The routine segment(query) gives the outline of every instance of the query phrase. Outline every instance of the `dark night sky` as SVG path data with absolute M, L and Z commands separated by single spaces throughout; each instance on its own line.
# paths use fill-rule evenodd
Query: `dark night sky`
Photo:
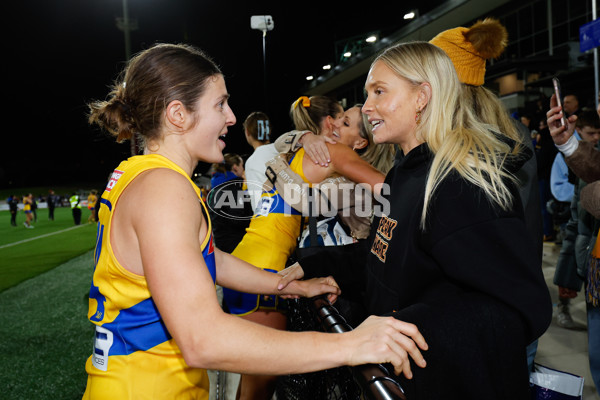
M 125 54 L 123 32 L 117 29 L 115 19 L 122 16 L 123 8 L 121 0 L 32 0 L 12 3 L 6 14 L 13 22 L 4 26 L 7 51 L 3 60 L 8 68 L 4 84 L 6 100 L 4 132 L 0 155 L 0 189 L 39 185 L 56 185 L 86 182 L 103 182 L 119 161 L 128 156 L 129 144 L 116 145 L 112 139 L 86 124 L 86 102 L 105 97 L 111 84 L 124 64 Z M 129 0 L 129 16 L 137 20 L 139 28 L 131 34 L 132 54 L 157 42 L 190 43 L 205 50 L 222 68 L 231 97 L 230 104 L 239 122 L 229 130 L 226 152 L 250 153 L 251 149 L 244 141 L 241 125 L 247 115 L 254 110 L 266 110 L 273 121 L 275 137 L 291 128 L 288 107 L 302 92 L 306 75 L 317 73 L 322 65 L 334 62 L 334 42 L 373 30 L 394 31 L 403 25 L 402 15 L 411 8 L 409 2 L 394 2 L 397 5 L 349 7 L 326 1 L 259 1 Z M 249 27 L 251 15 L 272 15 L 276 27 L 266 35 L 267 101 L 264 95 L 262 33 Z M 441 1 L 428 0 L 418 3 L 436 5 Z

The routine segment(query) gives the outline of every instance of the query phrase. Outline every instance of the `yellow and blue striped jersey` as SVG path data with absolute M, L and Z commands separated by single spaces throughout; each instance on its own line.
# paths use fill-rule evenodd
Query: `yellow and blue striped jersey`
M 101 198 L 96 249 L 94 255 L 95 267 L 90 292 L 88 318 L 96 327 L 93 352 L 86 364 L 88 380 L 84 399 L 164 399 L 168 398 L 187 399 L 208 399 L 209 383 L 206 370 L 187 367 L 179 348 L 170 335 L 152 298 L 145 277 L 126 270 L 115 257 L 110 240 L 112 216 L 119 198 L 128 185 L 142 172 L 156 168 L 168 168 L 176 171 L 187 177 L 198 196 L 208 224 L 208 234 L 201 244 L 202 253 L 214 282 L 215 278 L 214 247 L 210 220 L 199 189 L 181 168 L 163 156 L 153 154 L 132 157 L 121 163 L 113 173 Z
M 284 200 L 274 187 L 270 190 L 262 193 L 258 209 L 251 221 L 242 240 L 234 250 L 233 255 L 257 267 L 276 273 L 284 269 L 289 257 L 295 249 L 300 231 L 302 215 L 288 204 Z M 224 301 L 230 313 L 237 315 L 246 315 L 258 309 L 261 296 L 241 293 L 227 288 L 223 288 Z M 305 182 L 309 183 L 304 174 L 302 164 L 305 153 L 303 149 L 299 149 L 290 161 L 290 168 L 299 175 Z M 262 309 L 276 308 L 275 295 L 259 305 Z

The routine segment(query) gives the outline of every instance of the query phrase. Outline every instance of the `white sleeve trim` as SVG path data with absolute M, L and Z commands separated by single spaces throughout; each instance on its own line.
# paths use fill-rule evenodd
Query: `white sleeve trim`
M 573 134 L 564 144 L 560 145 L 556 145 L 557 149 L 566 157 L 568 157 L 572 155 L 578 147 L 579 144 L 577 138 Z

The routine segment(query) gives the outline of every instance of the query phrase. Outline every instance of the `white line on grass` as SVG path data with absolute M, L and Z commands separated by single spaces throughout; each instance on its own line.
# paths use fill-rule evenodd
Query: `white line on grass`
M 0 250 L 1 249 L 28 242 L 38 239 L 50 236 L 68 231 L 85 226 L 87 226 L 82 224 L 82 225 L 73 226 L 73 227 L 54 232 L 27 239 L 12 243 L 0 246 Z

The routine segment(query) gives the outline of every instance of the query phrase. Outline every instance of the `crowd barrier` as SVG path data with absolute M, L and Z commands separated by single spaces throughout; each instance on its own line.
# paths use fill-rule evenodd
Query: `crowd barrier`
M 357 366 L 351 368 L 355 380 L 362 390 L 364 395 L 370 400 L 407 400 L 404 391 L 398 382 L 392 378 L 390 373 L 384 365 L 380 364 L 369 364 L 365 365 Z M 314 310 L 317 318 L 321 324 L 324 331 L 332 333 L 341 333 L 350 331 L 353 329 L 323 295 L 313 298 Z

